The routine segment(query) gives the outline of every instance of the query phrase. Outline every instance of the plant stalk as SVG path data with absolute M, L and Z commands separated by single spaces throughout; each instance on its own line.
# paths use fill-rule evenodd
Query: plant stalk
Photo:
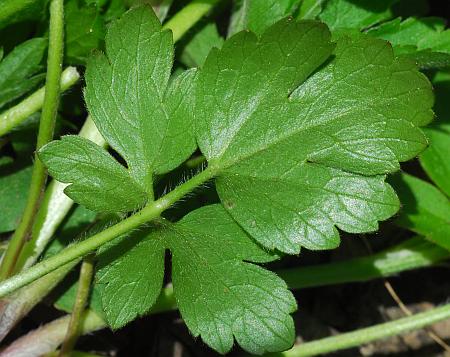
M 0 298 L 5 296 L 34 281 L 63 265 L 82 257 L 98 248 L 104 244 L 160 216 L 160 214 L 166 210 L 187 194 L 191 192 L 215 176 L 215 172 L 209 167 L 183 184 L 177 187 L 166 195 L 156 201 L 150 203 L 140 211 L 135 214 L 91 237 L 83 241 L 66 248 L 61 252 L 10 278 L 0 283 Z
M 366 257 L 361 257 L 333 263 L 308 266 L 292 269 L 278 270 L 277 274 L 285 280 L 290 289 L 298 289 L 310 287 L 326 286 L 336 284 L 365 281 L 372 279 L 391 276 L 400 272 L 419 268 L 432 265 L 449 258 L 450 252 L 426 240 L 425 238 L 419 236 L 408 240 L 394 247 Z
M 40 110 L 43 106 L 45 94 L 45 87 L 42 87 L 14 106 L 0 114 L 0 136 L 7 134 L 27 119 L 31 115 Z M 79 80 L 80 76 L 75 67 L 68 67 L 61 73 L 60 87 L 62 92 L 72 87 Z
M 59 101 L 63 53 L 64 17 L 64 9 L 63 0 L 51 0 L 50 7 L 49 44 L 47 70 L 44 101 L 39 128 L 36 149 L 36 153 L 43 146 L 52 140 Z M 38 209 L 45 186 L 47 175 L 46 168 L 35 153 L 35 159 L 27 202 L 22 218 L 8 245 L 0 266 L 0 281 L 12 275 L 19 255 L 31 231 L 35 216 Z
M 81 265 L 79 281 L 76 298 L 68 327 L 66 336 L 59 352 L 59 357 L 70 357 L 73 349 L 80 334 L 82 317 L 83 312 L 85 309 L 87 301 L 89 296 L 92 279 L 94 271 L 94 263 L 93 256 L 91 255 L 86 257 Z
M 304 343 L 294 347 L 290 350 L 279 353 L 266 355 L 273 357 L 305 357 L 321 355 L 327 353 L 358 346 L 376 340 L 386 338 L 411 331 L 419 329 L 450 318 L 450 303 L 449 304 L 407 317 L 350 332 L 313 341 Z

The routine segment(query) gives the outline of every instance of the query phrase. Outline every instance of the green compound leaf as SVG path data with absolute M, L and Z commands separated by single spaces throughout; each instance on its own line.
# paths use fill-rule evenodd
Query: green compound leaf
M 40 64 L 44 56 L 47 43 L 44 38 L 35 38 L 24 42 L 16 47 L 5 57 L 0 62 L 0 108 L 31 90 L 44 79 L 44 75 L 36 74 L 42 68 Z
M 216 183 L 219 195 L 227 210 L 245 230 L 266 247 L 296 254 L 302 246 L 312 249 L 334 248 L 339 242 L 336 227 L 352 233 L 375 231 L 379 221 L 391 216 L 398 210 L 398 201 L 392 188 L 384 182 L 384 174 L 398 170 L 400 161 L 408 160 L 425 148 L 427 142 L 419 126 L 431 121 L 433 99 L 430 84 L 410 61 L 395 58 L 386 42 L 369 38 L 341 39 L 333 53 L 329 30 L 321 23 L 310 21 L 297 23 L 283 19 L 267 30 L 259 40 L 251 33 L 240 33 L 226 41 L 221 50 L 213 50 L 196 77 L 196 97 L 195 118 L 198 143 L 209 164 L 219 174 Z
M 53 176 L 64 182 L 73 184 L 66 189 L 66 194 L 77 202 L 97 211 L 130 211 L 140 208 L 145 202 L 144 191 L 148 199 L 153 199 L 153 176 L 170 171 L 189 157 L 196 147 L 190 120 L 192 108 L 191 88 L 195 74 L 194 70 L 183 72 L 169 83 L 173 60 L 173 45 L 170 32 L 162 30 L 160 22 L 150 8 L 142 7 L 127 12 L 122 18 L 111 25 L 106 36 L 106 55 L 99 53 L 89 60 L 86 73 L 86 86 L 85 96 L 88 109 L 97 127 L 106 140 L 127 162 L 127 170 L 121 168 L 119 164 L 103 150 L 86 143 L 77 148 L 73 138 L 50 144 L 41 150 L 41 158 Z M 70 153 L 76 153 L 77 161 L 70 160 Z M 114 170 L 112 175 L 108 170 Z
M 296 301 L 283 281 L 273 273 L 251 263 L 262 263 L 278 259 L 277 255 L 267 252 L 254 242 L 234 221 L 220 205 L 205 206 L 189 214 L 176 224 L 139 236 L 137 244 L 133 238 L 122 241 L 126 246 L 118 245 L 100 254 L 99 284 L 103 285 L 102 298 L 108 321 L 113 328 L 117 328 L 148 311 L 160 293 L 165 249 L 170 249 L 172 256 L 172 275 L 175 297 L 183 318 L 194 336 L 200 336 L 210 346 L 221 353 L 227 353 L 232 347 L 234 338 L 247 351 L 258 354 L 288 349 L 294 343 L 294 327 L 290 313 L 296 309 Z
M 169 79 L 172 69 L 174 49 L 171 32 L 162 30 L 160 22 L 150 8 L 142 7 L 130 11 L 110 26 L 106 38 L 106 55 L 99 54 L 90 60 L 87 67 L 85 99 L 90 113 L 97 127 L 108 142 L 127 162 L 132 176 L 140 182 L 150 184 L 152 173 L 164 173 L 176 167 L 188 157 L 195 149 L 194 137 L 189 137 L 191 123 L 187 119 L 190 108 L 188 91 L 194 72 L 186 72 L 169 86 Z

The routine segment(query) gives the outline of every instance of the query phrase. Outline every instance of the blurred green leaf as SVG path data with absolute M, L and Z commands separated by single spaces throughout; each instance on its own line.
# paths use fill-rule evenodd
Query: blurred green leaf
M 393 16 L 391 9 L 391 5 L 397 0 L 329 0 L 325 3 L 325 7 L 319 17 L 324 22 L 333 30 L 344 28 L 355 28 L 361 30 L 370 27 L 390 18 Z
M 396 175 L 390 179 L 399 197 L 402 204 L 402 208 L 399 216 L 396 221 L 400 226 L 420 234 L 437 244 L 445 248 L 450 250 L 450 201 L 444 194 L 435 187 L 429 183 L 406 173 Z
M 3 58 L 0 63 L 0 108 L 17 98 L 25 94 L 38 85 L 44 78 L 45 74 L 35 74 L 42 69 L 41 63 L 43 59 L 47 45 L 46 39 L 42 38 L 34 38 L 19 45 Z
M 198 32 L 194 33 L 193 35 L 183 47 L 180 57 L 180 61 L 188 67 L 201 67 L 212 48 L 221 48 L 224 40 L 219 34 L 215 23 L 208 23 L 200 28 Z
M 9 232 L 15 230 L 18 224 L 24 210 L 31 177 L 32 168 L 29 166 L 23 167 L 23 164 L 19 162 L 13 162 L 3 157 L 0 161 L 0 205 L 1 209 L 0 220 L 0 232 Z
M 450 198 L 450 109 L 448 103 L 450 96 L 450 73 L 439 72 L 433 80 L 436 96 L 436 107 L 437 120 L 430 126 L 424 129 L 431 145 L 419 156 L 419 160 L 423 168 L 434 183 Z
M 88 57 L 94 49 L 100 49 L 103 47 L 105 32 L 105 27 L 103 19 L 99 12 L 99 8 L 92 6 L 84 6 L 80 7 L 77 0 L 72 0 L 66 3 L 65 14 L 65 48 L 66 62 L 70 64 L 85 64 Z

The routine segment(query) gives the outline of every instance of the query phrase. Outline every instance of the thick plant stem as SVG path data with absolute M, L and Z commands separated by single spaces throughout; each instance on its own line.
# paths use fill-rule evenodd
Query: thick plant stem
M 64 14 L 63 0 L 52 0 L 50 4 L 50 19 L 49 42 L 45 97 L 40 122 L 36 148 L 36 152 L 43 146 L 52 140 L 56 118 L 60 92 L 60 83 L 62 66 L 63 54 Z M 36 154 L 26 206 L 21 220 L 9 243 L 0 267 L 0 280 L 7 278 L 13 273 L 17 259 L 26 240 L 31 231 L 34 220 L 43 192 L 47 176 L 45 167 Z
M 335 336 L 325 338 L 295 346 L 291 350 L 276 354 L 268 355 L 275 357 L 303 357 L 316 356 L 335 351 L 354 347 L 377 340 L 408 332 L 413 330 L 417 330 L 443 320 L 450 319 L 450 304 L 448 304 L 437 308 L 393 321 L 376 325 L 371 327 L 360 329 L 353 332 L 345 333 Z
M 59 357 L 70 357 L 71 353 L 80 334 L 82 315 L 88 299 L 94 270 L 94 263 L 93 256 L 91 255 L 85 258 L 81 266 L 78 287 L 75 301 L 69 324 L 67 330 L 67 334 L 59 352 Z
M 0 114 L 0 137 L 8 133 L 25 121 L 28 117 L 41 109 L 44 103 L 45 91 L 45 87 L 42 87 L 14 106 Z M 75 67 L 68 67 L 62 72 L 61 76 L 60 85 L 61 91 L 65 91 L 73 86 L 78 80 L 80 76 Z
M 61 252 L 14 276 L 0 283 L 0 298 L 5 296 L 34 281 L 63 265 L 82 257 L 98 248 L 104 244 L 160 216 L 160 214 L 166 210 L 187 194 L 189 193 L 215 176 L 215 170 L 208 168 L 203 171 L 158 200 L 150 203 L 140 211 L 126 219 L 81 242 L 68 247 Z
M 173 41 L 176 42 L 196 23 L 216 5 L 220 0 L 195 0 L 186 6 L 171 18 L 163 27 L 163 28 L 172 30 L 173 34 Z

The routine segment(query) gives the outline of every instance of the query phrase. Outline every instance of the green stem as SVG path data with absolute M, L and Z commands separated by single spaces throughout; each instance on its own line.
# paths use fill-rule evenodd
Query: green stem
M 207 162 L 206 158 L 202 155 L 199 156 L 197 156 L 190 159 L 185 162 L 185 166 L 190 169 L 198 168 L 201 165 Z
M 327 353 L 358 346 L 373 341 L 420 329 L 424 327 L 450 318 L 450 304 L 448 304 L 437 308 L 393 321 L 376 325 L 371 327 L 360 329 L 353 332 L 345 333 L 335 336 L 325 338 L 295 346 L 291 350 L 276 354 L 271 354 L 268 356 L 287 357 L 302 357 L 315 356 Z
M 26 242 L 17 261 L 14 273 L 18 272 L 25 268 L 29 267 L 35 263 L 43 251 L 61 223 L 67 215 L 74 203 L 69 197 L 65 195 L 64 190 L 67 185 L 53 180 L 48 186 L 36 217 L 32 232 L 31 239 Z M 100 146 L 106 146 L 106 142 L 97 129 L 92 119 L 88 116 L 79 134 L 79 136 L 90 140 Z
M 59 100 L 61 72 L 63 55 L 64 13 L 63 0 L 51 0 L 50 8 L 49 45 L 47 66 L 46 87 L 44 101 L 39 128 L 36 148 L 36 152 L 43 146 L 52 140 Z M 33 167 L 29 193 L 25 209 L 21 220 L 9 243 L 0 267 L 0 279 L 2 280 L 10 276 L 13 272 L 17 259 L 26 240 L 31 230 L 44 188 L 47 176 L 45 167 L 35 153 L 35 161 Z
M 171 29 L 173 33 L 173 41 L 176 42 L 196 23 L 216 5 L 220 0 L 195 0 L 186 6 L 171 18 L 162 28 Z
M 93 256 L 91 255 L 86 257 L 81 265 L 79 281 L 76 297 L 73 309 L 67 331 L 67 334 L 59 352 L 59 357 L 70 357 L 73 349 L 80 334 L 81 322 L 83 312 L 85 309 L 89 295 L 94 269 L 94 263 Z
M 10 278 L 0 283 L 0 297 L 3 297 L 36 280 L 63 265 L 84 256 L 117 237 L 137 228 L 142 225 L 160 216 L 160 214 L 170 207 L 187 194 L 192 191 L 200 185 L 206 182 L 215 176 L 215 172 L 210 167 L 203 171 L 158 200 L 150 203 L 140 211 L 122 221 L 83 241 L 68 247 L 61 252 Z
M 415 237 L 401 244 L 382 252 L 370 256 L 352 259 L 340 262 L 336 262 L 314 266 L 302 267 L 294 269 L 279 270 L 277 272 L 286 282 L 291 289 L 296 289 L 362 281 L 389 276 L 404 271 L 432 265 L 450 257 L 450 252 L 434 244 L 429 242 L 422 237 Z
M 31 115 L 40 110 L 43 106 L 45 94 L 45 87 L 42 87 L 13 107 L 0 114 L 0 137 L 8 133 L 27 119 Z M 61 91 L 65 91 L 74 85 L 80 77 L 80 76 L 75 67 L 67 67 L 62 73 L 60 83 Z

